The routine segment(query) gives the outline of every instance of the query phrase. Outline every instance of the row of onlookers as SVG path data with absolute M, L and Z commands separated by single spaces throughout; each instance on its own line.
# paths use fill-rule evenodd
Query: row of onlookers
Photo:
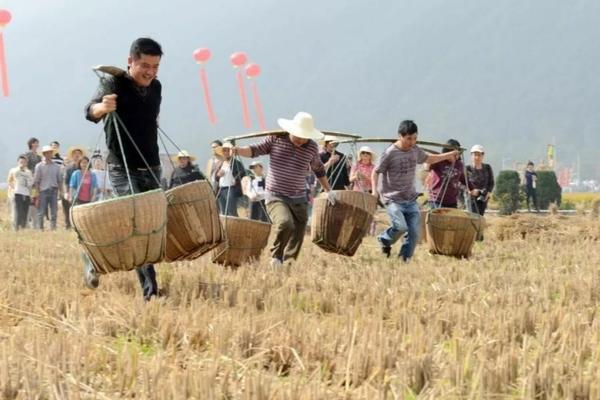
M 28 142 L 28 151 L 18 156 L 17 166 L 10 170 L 7 178 L 9 199 L 12 213 L 14 230 L 30 227 L 43 230 L 45 220 L 50 220 L 50 228 L 54 230 L 57 226 L 58 204 L 61 203 L 67 229 L 71 229 L 70 214 L 70 209 L 73 204 L 83 204 L 106 198 L 111 196 L 112 190 L 105 168 L 105 164 L 101 154 L 96 152 L 89 158 L 85 148 L 77 146 L 71 147 L 63 157 L 60 153 L 60 143 L 55 141 L 40 148 L 39 139 L 31 138 Z

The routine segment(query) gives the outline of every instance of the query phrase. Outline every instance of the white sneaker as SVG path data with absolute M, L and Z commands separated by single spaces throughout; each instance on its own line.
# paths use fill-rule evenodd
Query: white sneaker
M 271 258 L 270 262 L 270 266 L 273 268 L 280 268 L 282 265 L 282 261 L 280 259 L 276 258 Z

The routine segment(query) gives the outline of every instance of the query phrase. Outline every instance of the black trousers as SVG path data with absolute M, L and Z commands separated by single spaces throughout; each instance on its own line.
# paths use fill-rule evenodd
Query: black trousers
M 15 230 L 26 228 L 29 208 L 31 201 L 29 196 L 18 194 L 14 194 L 14 220 L 13 224 Z

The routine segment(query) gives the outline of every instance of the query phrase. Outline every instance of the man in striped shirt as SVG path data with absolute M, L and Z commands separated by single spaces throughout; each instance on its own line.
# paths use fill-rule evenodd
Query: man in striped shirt
M 320 159 L 318 146 L 315 140 L 321 140 L 324 136 L 321 132 L 314 128 L 314 121 L 310 114 L 300 111 L 293 120 L 279 119 L 278 124 L 288 134 L 270 136 L 256 144 L 243 147 L 236 147 L 234 150 L 238 155 L 251 158 L 269 154 L 270 158 L 269 173 L 267 177 L 265 198 L 267 206 L 267 210 L 275 231 L 275 239 L 271 249 L 271 265 L 275 267 L 281 266 L 283 261 L 297 258 L 303 241 L 308 218 L 308 201 L 306 187 L 306 172 L 312 170 L 326 192 L 331 203 L 335 203 L 335 196 L 331 191 L 326 175 L 324 166 Z

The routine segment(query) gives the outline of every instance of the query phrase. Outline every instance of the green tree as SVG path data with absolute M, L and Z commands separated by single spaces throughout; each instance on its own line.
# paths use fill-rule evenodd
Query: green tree
M 549 170 L 547 171 L 536 171 L 538 179 L 537 180 L 537 195 L 538 205 L 540 209 L 548 209 L 549 203 L 555 203 L 560 206 L 562 190 L 559 184 L 558 184 L 556 175 L 554 171 Z
M 499 213 L 502 215 L 510 215 L 519 209 L 520 201 L 520 196 L 519 192 L 520 188 L 520 178 L 518 172 L 511 170 L 505 170 L 500 172 L 497 178 L 495 188 L 493 195 L 499 206 Z

